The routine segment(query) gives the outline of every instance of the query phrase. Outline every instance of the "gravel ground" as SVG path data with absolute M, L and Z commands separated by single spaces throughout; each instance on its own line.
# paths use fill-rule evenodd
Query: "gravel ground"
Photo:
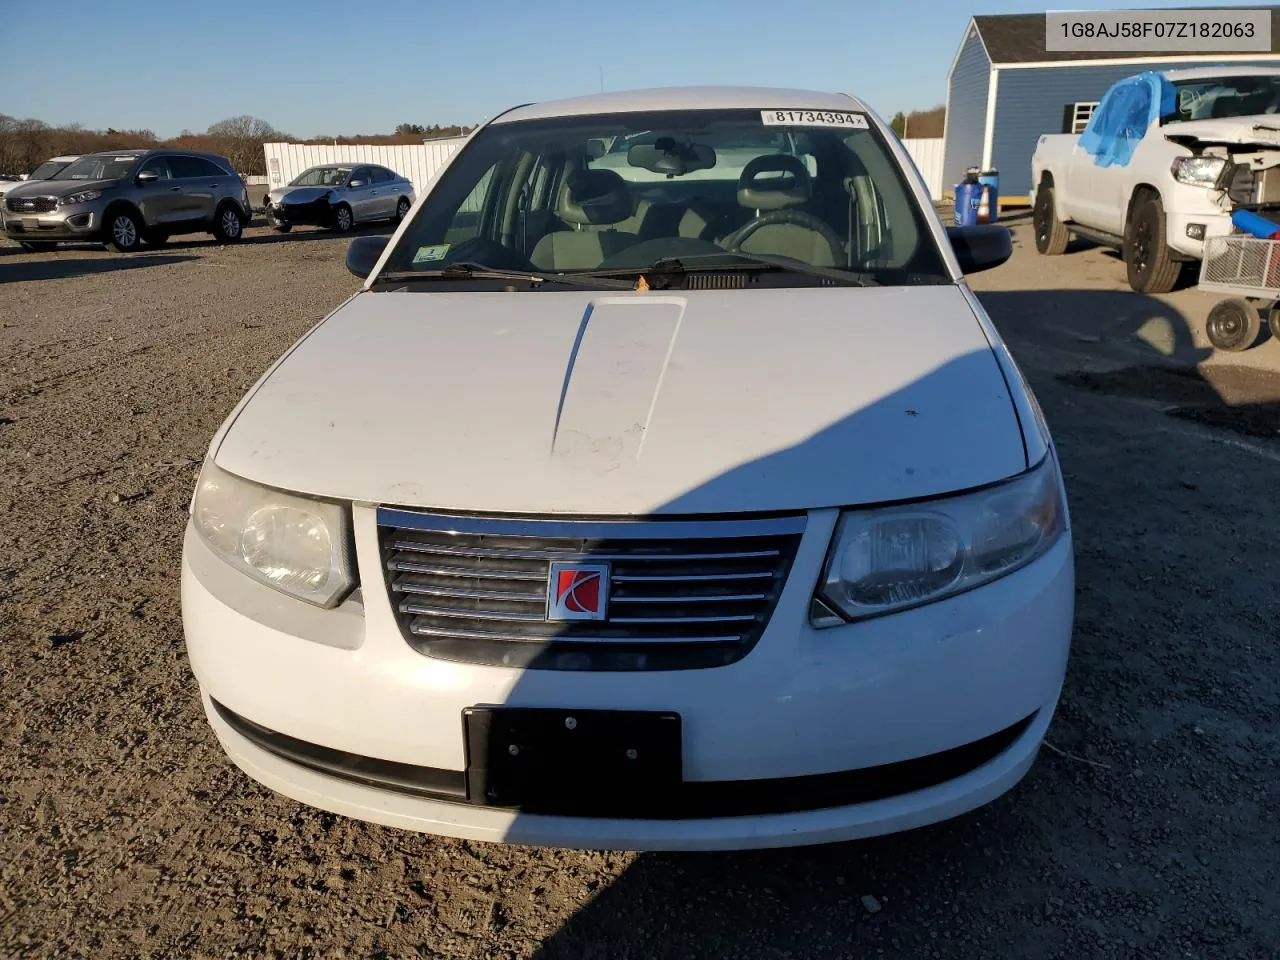
M 344 241 L 302 231 L 284 240 L 254 228 L 240 247 L 197 242 L 124 258 L 88 248 L 37 256 L 0 245 L 0 859 L 0 956 L 56 958 L 225 957 L 1126 957 L 1275 957 L 1280 938 L 1280 773 L 1277 769 L 1277 471 L 1280 467 L 1280 342 L 1227 358 L 1209 356 L 1201 330 L 1211 298 L 1193 290 L 1155 299 L 1128 292 L 1116 258 L 1097 249 L 1037 260 L 1024 223 L 1012 262 L 973 279 L 1040 398 L 1061 450 L 1075 526 L 1080 601 L 1069 677 L 1047 749 L 1021 786 L 983 810 L 941 825 L 871 842 L 756 854 L 654 855 L 567 852 L 444 841 L 360 823 L 302 807 L 250 782 L 225 759 L 205 723 L 183 649 L 177 578 L 185 506 L 210 435 L 247 387 L 294 339 L 359 285 L 342 267 Z

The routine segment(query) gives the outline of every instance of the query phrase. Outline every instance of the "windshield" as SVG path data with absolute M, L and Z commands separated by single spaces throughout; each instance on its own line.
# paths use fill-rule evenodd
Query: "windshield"
M 59 178 L 59 174 L 66 169 L 68 165 L 68 161 L 45 161 L 34 170 L 28 179 L 34 181 L 50 180 Z
M 387 258 L 386 273 L 438 271 L 455 261 L 497 269 L 565 273 L 643 269 L 664 258 L 682 258 L 689 269 L 718 270 L 743 259 L 726 255 L 732 251 L 871 275 L 876 283 L 947 282 L 947 272 L 922 210 L 885 141 L 864 114 L 732 109 L 624 113 L 493 124 L 480 132 L 454 158 Z M 787 283 L 816 283 L 815 277 L 789 273 Z
M 344 184 L 354 168 L 350 166 L 321 166 L 309 168 L 291 182 L 290 186 L 339 186 Z
M 86 156 L 72 163 L 59 175 L 58 179 L 67 180 L 97 180 L 126 178 L 139 161 L 139 156 L 105 154 Z
M 1251 75 L 1178 81 L 1173 83 L 1176 93 L 1176 113 L 1165 120 L 1176 121 L 1238 117 L 1278 113 L 1280 109 L 1280 76 L 1268 75 L 1256 76 Z

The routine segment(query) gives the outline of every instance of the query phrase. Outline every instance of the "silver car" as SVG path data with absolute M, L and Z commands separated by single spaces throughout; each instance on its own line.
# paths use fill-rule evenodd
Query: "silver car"
M 264 201 L 269 223 L 276 231 L 285 232 L 300 224 L 328 227 L 346 233 L 358 224 L 382 220 L 401 221 L 413 205 L 415 194 L 410 181 L 390 169 L 373 164 L 341 163 L 310 167 L 288 184 L 270 191 Z

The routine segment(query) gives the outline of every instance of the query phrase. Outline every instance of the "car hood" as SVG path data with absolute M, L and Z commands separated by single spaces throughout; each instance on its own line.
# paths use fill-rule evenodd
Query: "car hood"
M 272 203 L 279 203 L 282 199 L 287 197 L 287 201 L 291 203 L 309 203 L 338 188 L 321 186 L 313 187 L 309 186 L 297 187 L 286 186 L 270 190 L 268 196 Z
M 6 196 L 16 197 L 29 196 L 48 196 L 59 197 L 88 190 L 102 190 L 114 187 L 121 181 L 116 179 L 98 180 L 54 180 L 26 181 L 7 192 Z
M 1254 116 L 1208 119 L 1177 122 L 1165 124 L 1163 130 L 1165 137 L 1176 142 L 1229 143 L 1256 144 L 1280 146 L 1280 115 L 1264 114 Z
M 958 285 L 910 288 L 811 288 L 669 294 L 572 292 L 361 292 L 303 338 L 244 403 L 214 454 L 219 467 L 269 486 L 348 500 L 465 511 L 634 515 L 794 510 L 925 497 L 993 482 L 1026 469 L 1022 436 L 1003 375 L 984 333 Z

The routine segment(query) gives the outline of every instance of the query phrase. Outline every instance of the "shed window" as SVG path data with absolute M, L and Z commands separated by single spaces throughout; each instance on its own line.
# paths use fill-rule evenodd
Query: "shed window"
M 1078 134 L 1083 133 L 1100 101 L 1082 101 L 1064 105 L 1062 133 Z

